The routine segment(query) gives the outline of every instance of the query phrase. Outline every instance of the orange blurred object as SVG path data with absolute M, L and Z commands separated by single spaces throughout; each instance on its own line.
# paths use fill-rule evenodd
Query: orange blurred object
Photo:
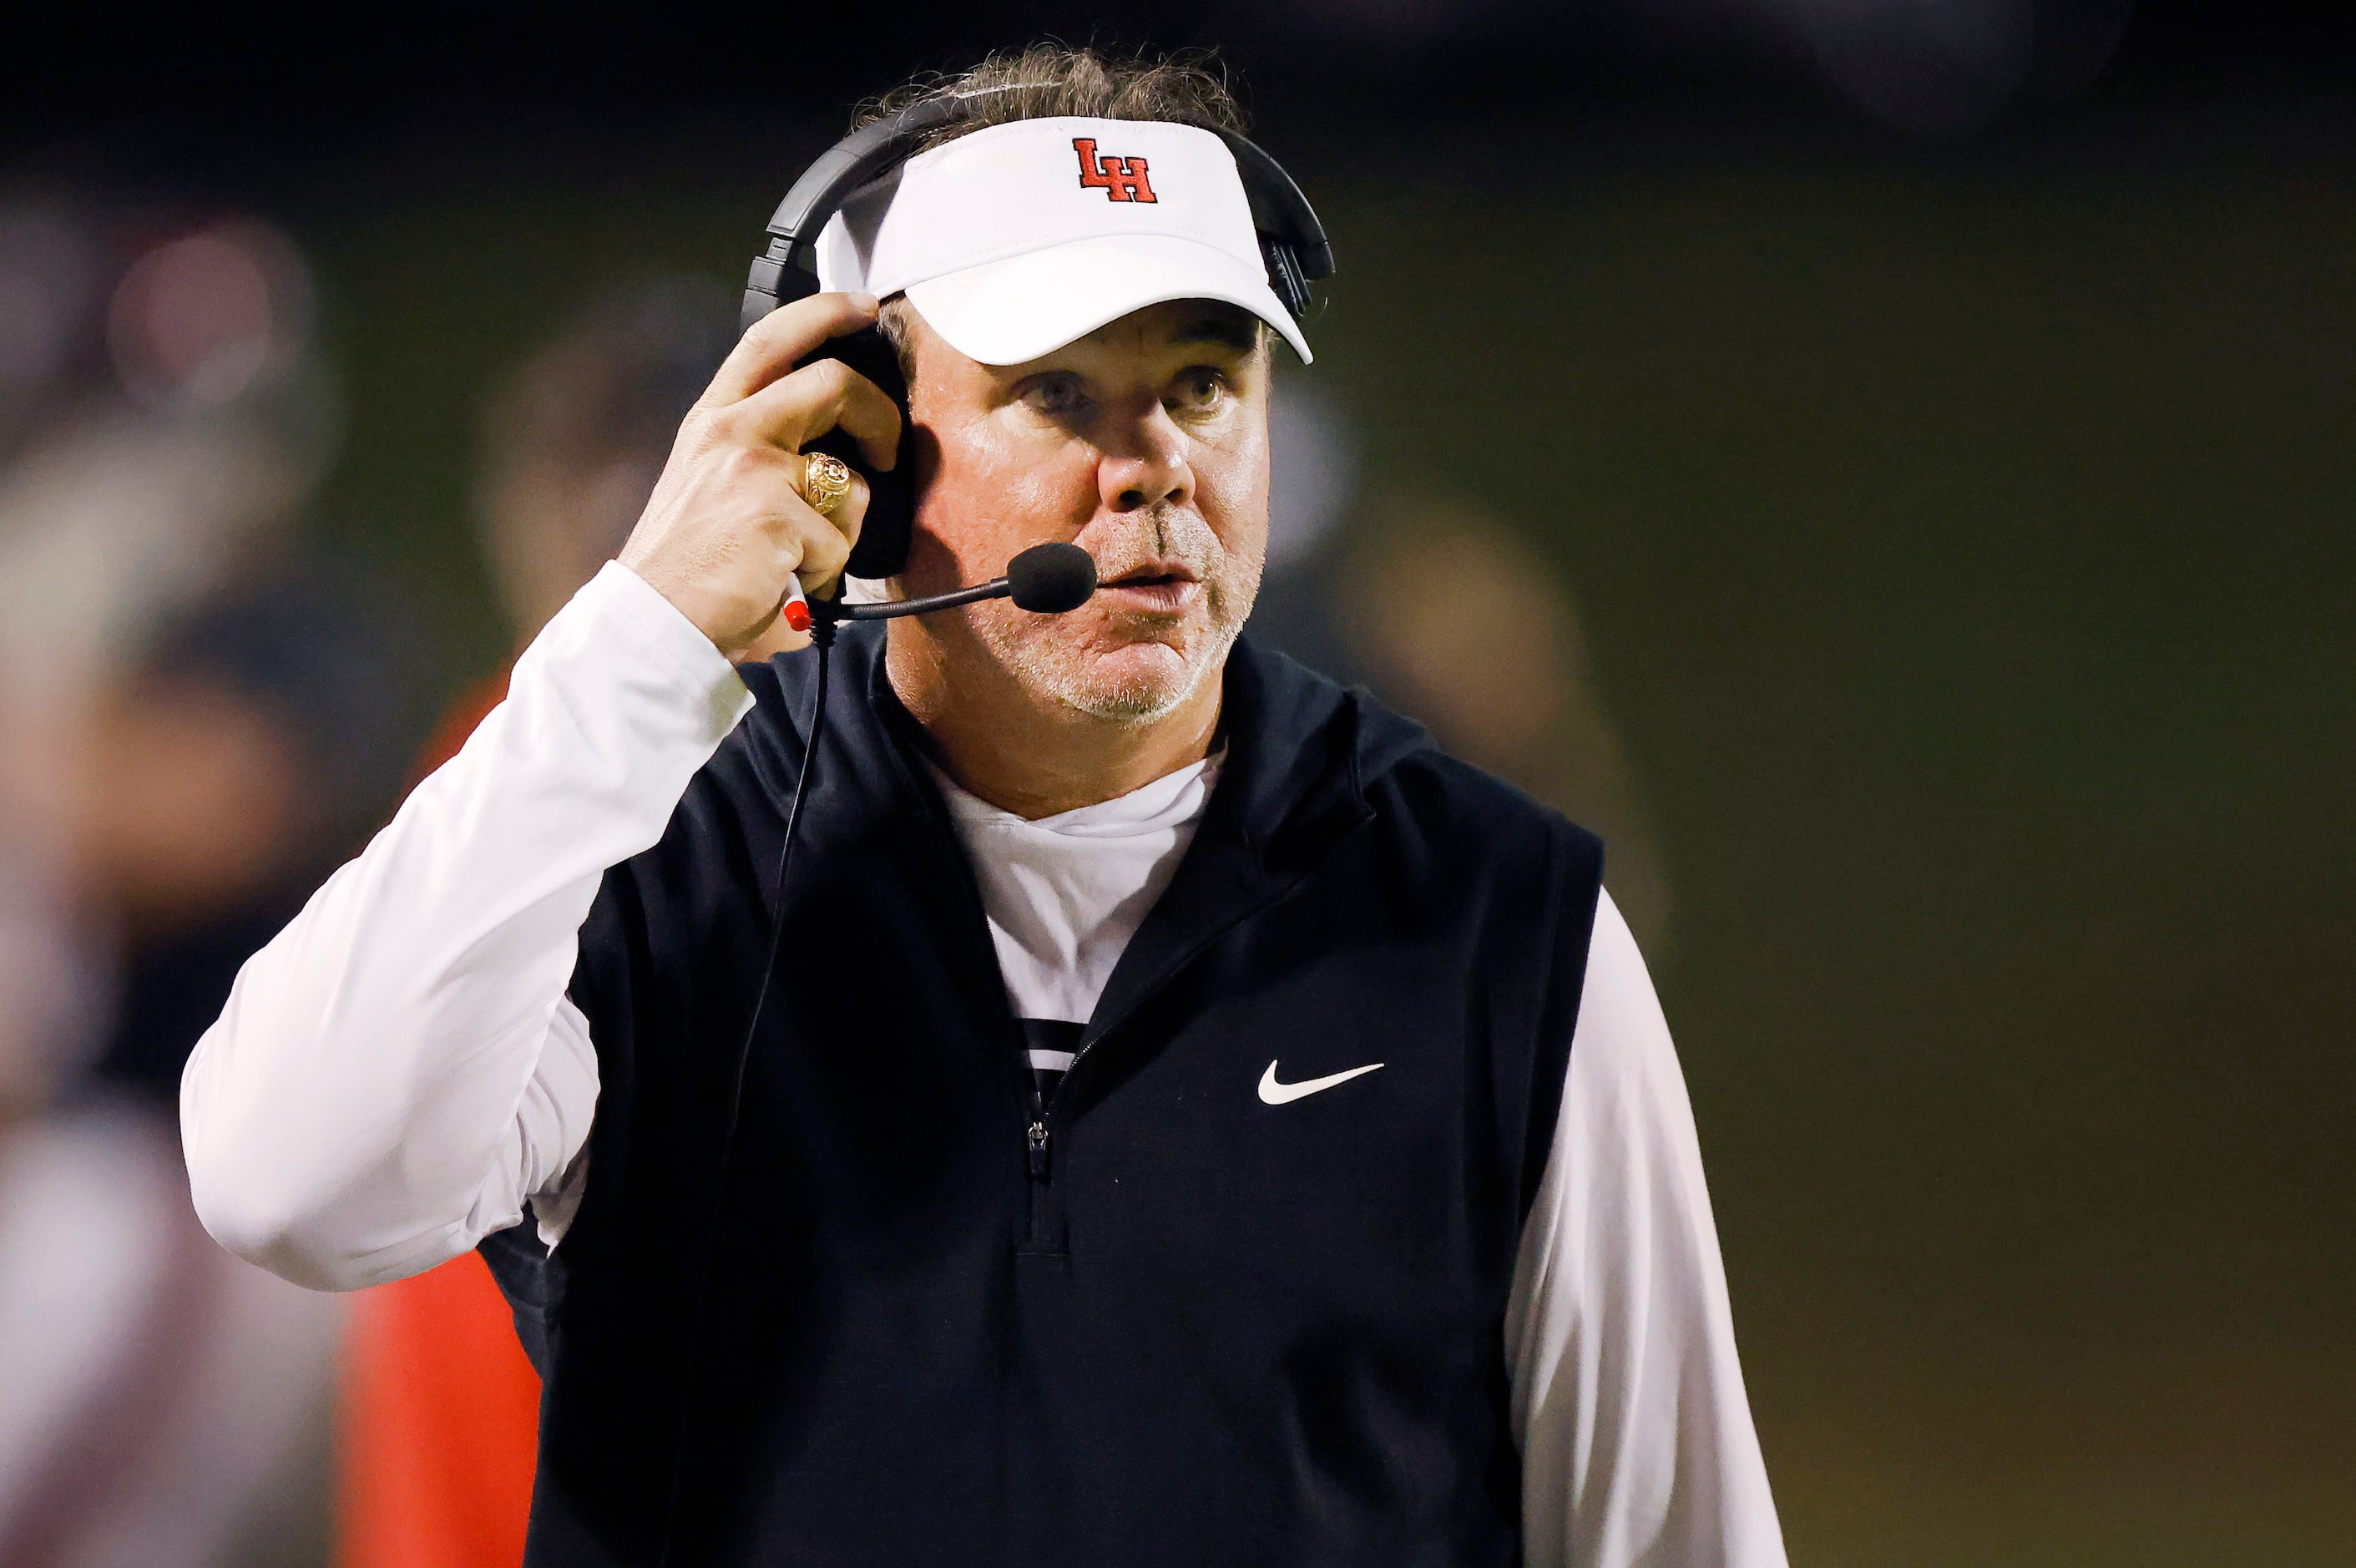
M 337 1568 L 511 1568 L 522 1559 L 535 1465 L 540 1381 L 519 1347 L 507 1305 L 481 1256 L 471 1251 L 417 1276 L 365 1291 L 356 1298 L 348 1326 L 337 1437 Z M 449 758 L 506 693 L 505 674 L 470 688 L 452 707 L 420 757 L 419 778 Z
M 534 1471 L 540 1382 L 518 1342 L 506 1303 L 479 1255 L 469 1252 L 420 1275 L 367 1291 L 357 1298 L 349 1325 L 339 1434 L 337 1563 L 342 1568 L 509 1568 L 522 1560 Z

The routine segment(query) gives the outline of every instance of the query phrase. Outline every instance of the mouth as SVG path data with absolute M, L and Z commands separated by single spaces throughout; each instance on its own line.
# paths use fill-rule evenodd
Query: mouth
M 1182 563 L 1149 561 L 1100 582 L 1097 592 L 1100 597 L 1108 596 L 1127 609 L 1150 613 L 1171 614 L 1183 612 L 1201 590 L 1201 584 L 1193 572 Z

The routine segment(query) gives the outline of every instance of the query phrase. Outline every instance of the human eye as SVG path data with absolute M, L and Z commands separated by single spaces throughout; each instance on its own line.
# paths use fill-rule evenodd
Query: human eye
M 1203 413 L 1217 411 L 1229 394 L 1229 382 L 1225 373 L 1212 367 L 1192 367 L 1177 378 L 1167 401 L 1174 412 Z
M 1033 379 L 1021 392 L 1019 399 L 1034 411 L 1049 418 L 1066 419 L 1084 411 L 1088 404 L 1087 391 L 1079 377 L 1066 373 L 1049 373 Z

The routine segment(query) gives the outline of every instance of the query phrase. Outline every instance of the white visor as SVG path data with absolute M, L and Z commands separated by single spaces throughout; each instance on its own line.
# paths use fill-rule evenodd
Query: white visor
M 1226 145 L 1214 133 L 1177 124 L 1067 117 L 1021 121 L 976 132 L 919 155 L 853 196 L 826 225 L 816 245 L 821 289 L 906 295 L 929 326 L 967 358 L 991 365 L 1020 364 L 1053 351 L 1135 310 L 1165 301 L 1197 298 L 1229 303 L 1267 321 L 1307 364 L 1312 357 L 1299 328 L 1269 286 L 1240 172 Z

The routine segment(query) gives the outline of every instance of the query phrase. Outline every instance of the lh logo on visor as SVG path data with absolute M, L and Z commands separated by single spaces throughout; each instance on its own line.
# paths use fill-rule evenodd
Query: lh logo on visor
M 1126 157 L 1098 154 L 1095 138 L 1075 138 L 1072 144 L 1080 161 L 1079 184 L 1083 188 L 1104 188 L 1109 201 L 1153 203 L 1157 200 L 1148 179 L 1148 160 L 1141 156 Z

